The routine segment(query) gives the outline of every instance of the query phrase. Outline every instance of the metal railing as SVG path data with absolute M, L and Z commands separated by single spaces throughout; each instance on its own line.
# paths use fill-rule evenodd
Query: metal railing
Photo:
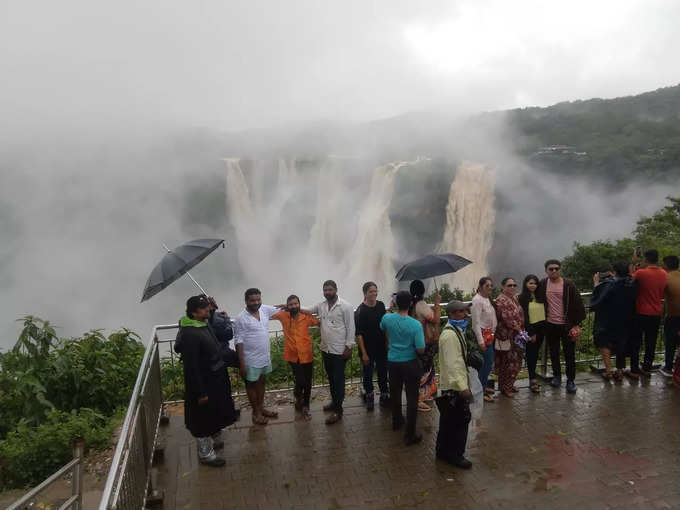
M 157 335 L 158 331 L 177 328 L 177 324 L 154 326 L 150 340 L 146 347 L 112 461 L 100 503 L 99 510 L 132 509 L 138 510 L 144 507 L 148 496 L 152 470 L 152 463 L 163 401 L 161 383 L 160 360 Z
M 72 496 L 59 506 L 59 510 L 82 510 L 83 474 L 83 465 L 84 443 L 82 439 L 77 439 L 74 443 L 74 458 L 31 490 L 18 500 L 9 506 L 6 510 L 21 510 L 31 507 L 37 497 L 62 477 L 70 473 L 72 476 Z

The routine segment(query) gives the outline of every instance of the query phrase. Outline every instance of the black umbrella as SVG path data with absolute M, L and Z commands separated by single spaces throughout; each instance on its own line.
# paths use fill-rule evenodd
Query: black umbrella
M 163 246 L 168 252 L 152 271 L 145 286 L 142 298 L 142 302 L 152 297 L 168 286 L 186 273 L 203 294 L 207 294 L 204 290 L 192 276 L 187 272 L 199 263 L 221 245 L 224 246 L 224 240 L 220 239 L 198 239 L 186 243 L 170 251 L 164 244 Z
M 439 254 L 431 254 L 406 264 L 400 268 L 396 275 L 397 281 L 409 281 L 417 279 L 424 279 L 455 272 L 472 263 L 473 262 L 453 253 L 441 253 Z

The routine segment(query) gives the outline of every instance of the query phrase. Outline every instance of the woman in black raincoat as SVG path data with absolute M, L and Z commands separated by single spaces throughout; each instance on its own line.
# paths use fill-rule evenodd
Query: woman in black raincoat
M 175 351 L 181 354 L 183 365 L 185 388 L 185 425 L 192 435 L 197 438 L 199 461 L 204 464 L 214 466 L 222 466 L 226 462 L 215 454 L 215 447 L 223 447 L 223 442 L 214 440 L 223 428 L 234 423 L 236 416 L 226 370 L 226 360 L 230 358 L 229 348 L 219 342 L 208 322 L 210 315 L 209 301 L 203 296 L 192 296 L 187 302 L 187 315 L 180 320 L 180 327 L 175 344 Z

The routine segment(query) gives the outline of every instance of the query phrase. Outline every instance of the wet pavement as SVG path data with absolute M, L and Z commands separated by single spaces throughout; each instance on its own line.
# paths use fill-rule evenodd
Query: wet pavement
M 164 509 L 270 509 L 429 508 L 484 509 L 509 508 L 591 509 L 624 508 L 680 508 L 680 390 L 668 385 L 666 379 L 657 374 L 639 383 L 608 383 L 593 374 L 579 374 L 576 396 L 544 385 L 542 395 L 531 394 L 524 385 L 514 401 L 500 396 L 495 403 L 485 405 L 482 424 L 471 426 L 467 455 L 473 463 L 471 471 L 462 471 L 433 459 L 438 419 L 437 410 L 418 414 L 418 428 L 425 438 L 420 445 L 405 447 L 401 432 L 392 432 L 389 413 L 377 408 L 368 414 L 356 396 L 348 400 L 343 422 L 329 427 L 324 424 L 321 398 L 312 404 L 313 421 L 307 423 L 296 416 L 291 405 L 279 405 L 280 418 L 263 427 L 251 425 L 250 414 L 244 411 L 241 421 L 224 432 L 226 466 L 219 469 L 198 465 L 195 443 L 183 426 L 183 417 L 175 412 L 162 432 L 166 446 L 164 461 L 158 466 L 160 487 L 165 491 Z

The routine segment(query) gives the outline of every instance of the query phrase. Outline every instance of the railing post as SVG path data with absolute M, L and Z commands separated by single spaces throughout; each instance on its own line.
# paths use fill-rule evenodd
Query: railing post
M 84 441 L 81 437 L 74 440 L 74 458 L 78 459 L 78 463 L 73 467 L 72 484 L 72 496 L 78 496 L 72 507 L 73 510 L 81 510 L 83 507 L 82 495 L 83 491 L 84 455 Z

